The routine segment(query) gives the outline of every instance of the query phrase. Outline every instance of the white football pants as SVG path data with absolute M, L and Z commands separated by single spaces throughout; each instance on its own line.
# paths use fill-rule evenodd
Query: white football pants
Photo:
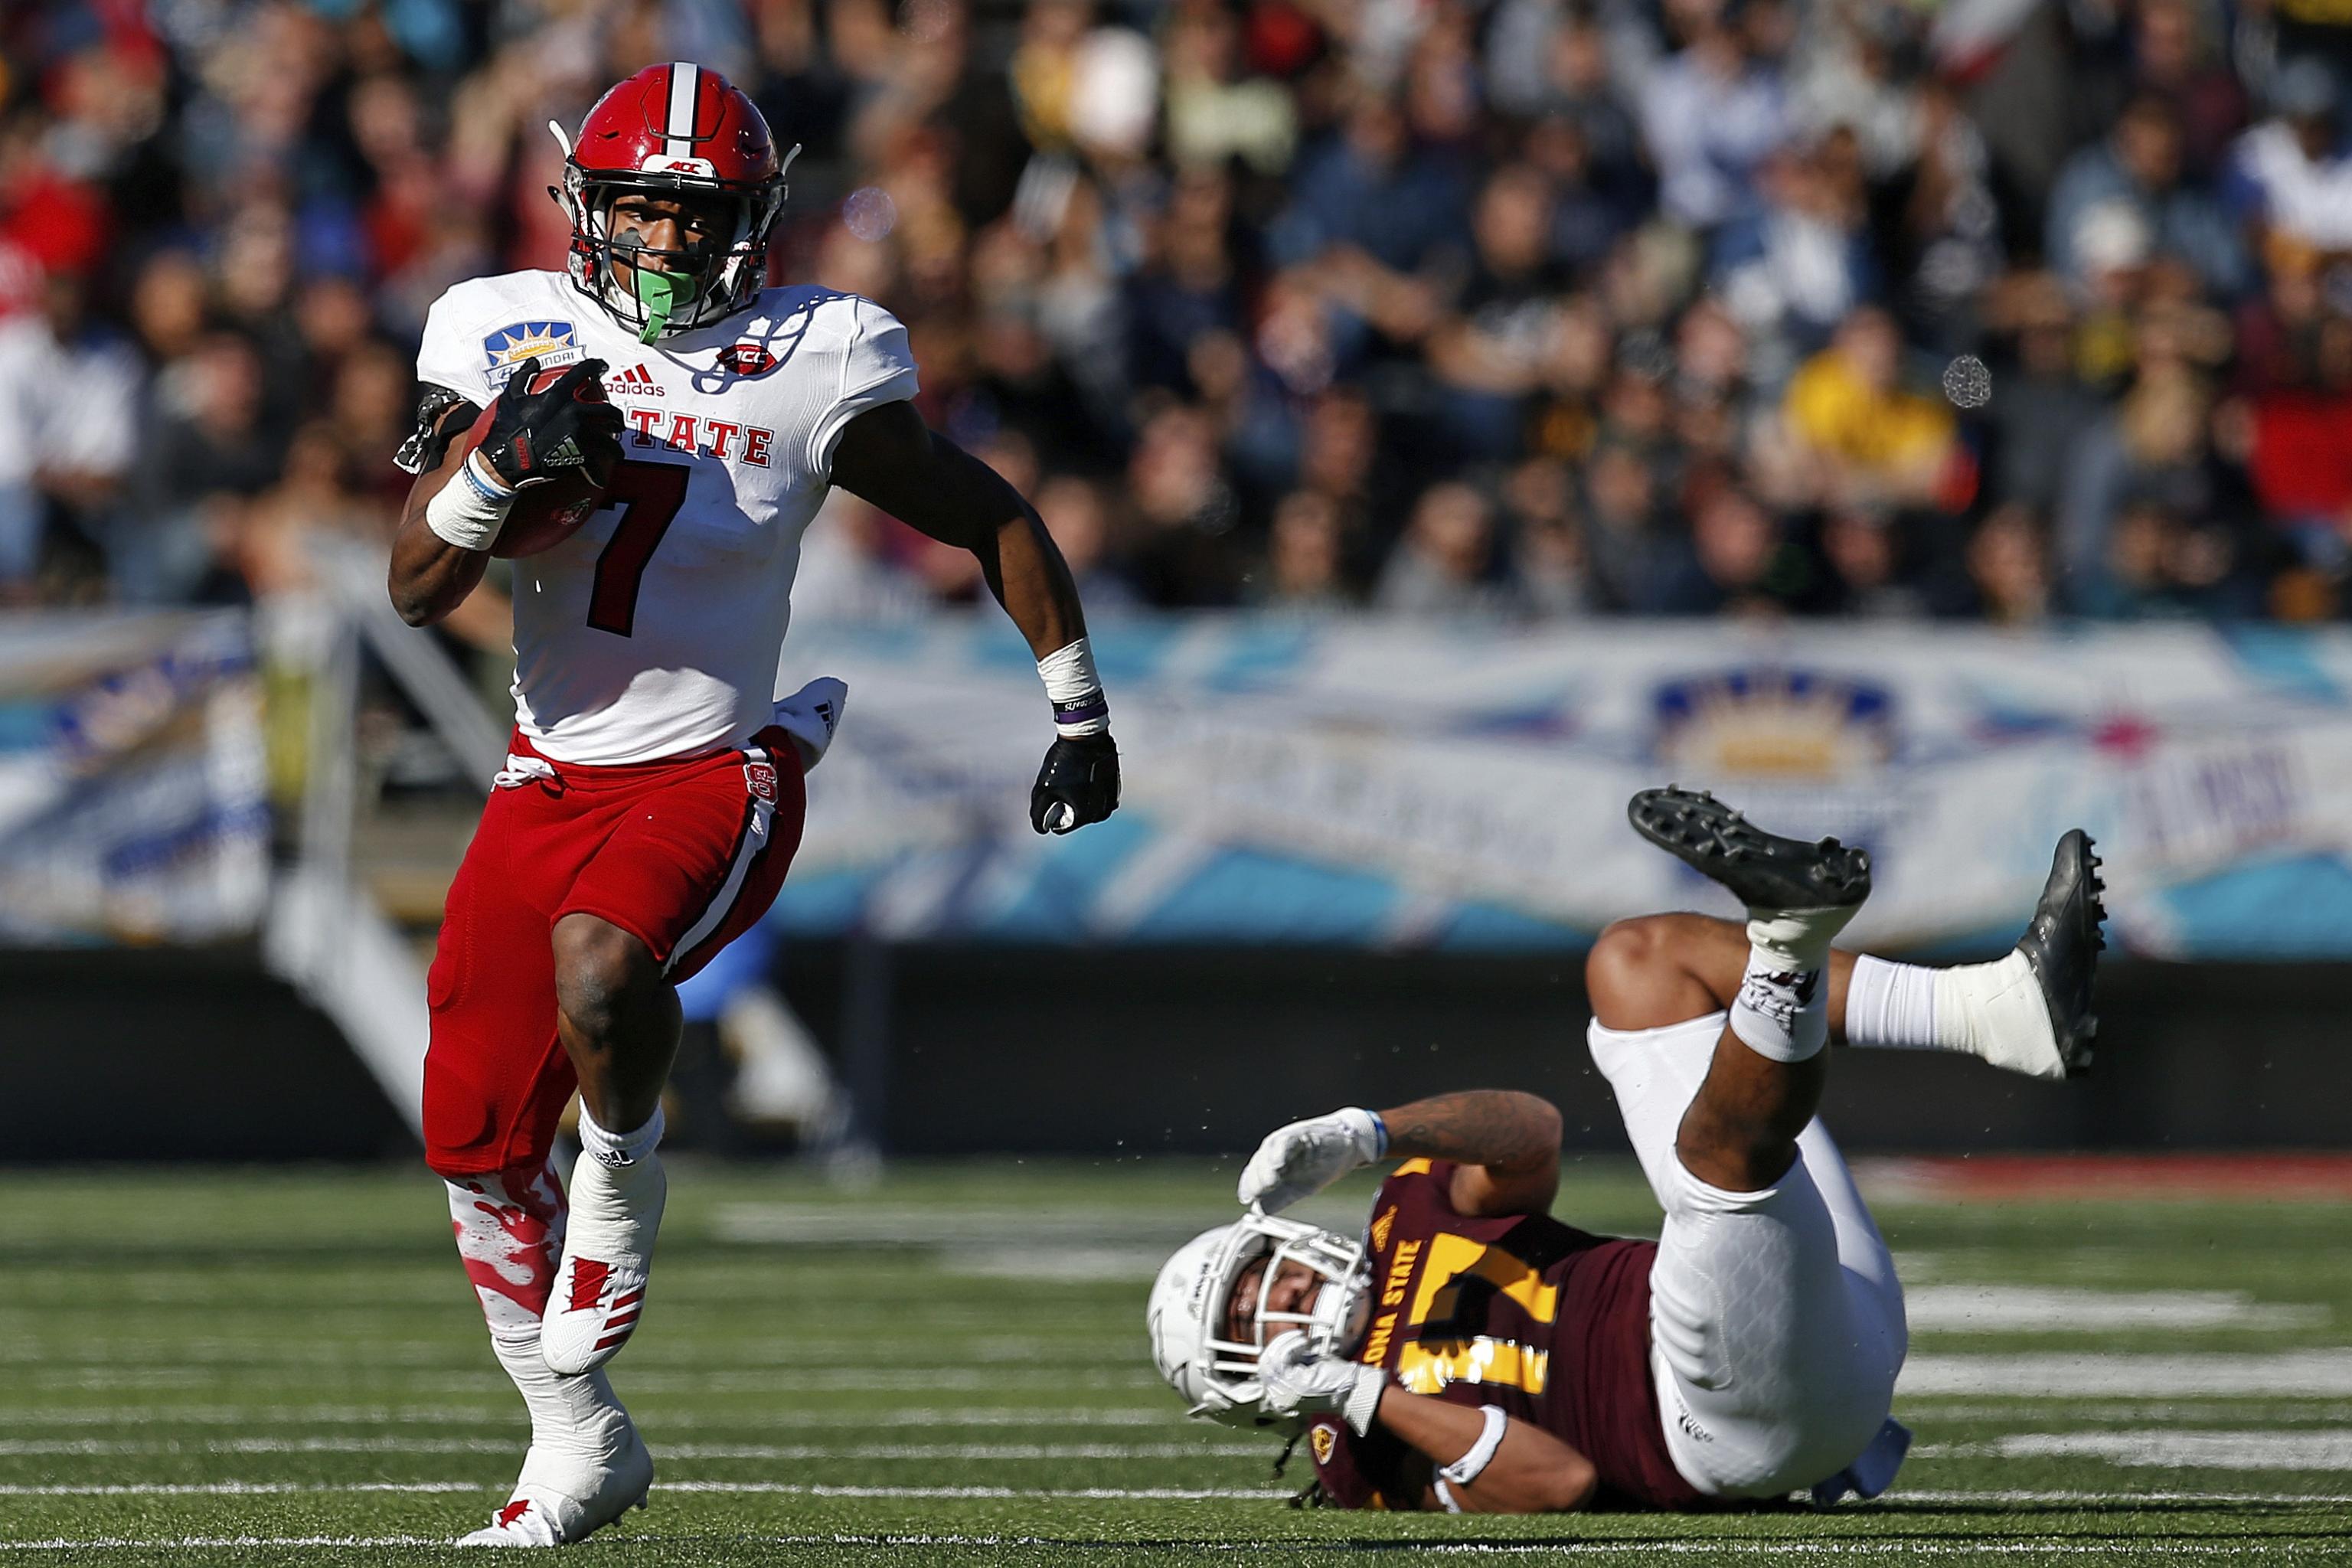
M 1908 1342 L 1904 1308 L 1891 1258 L 1833 1142 L 1817 1117 L 1800 1134 L 1798 1163 L 1769 1190 L 1729 1193 L 1699 1181 L 1675 1153 L 1676 1131 L 1706 1072 L 1727 1017 L 1720 1012 L 1664 1027 L 1624 1033 L 1591 1024 L 1588 1037 L 1594 1061 L 1612 1085 L 1630 1139 L 1666 1216 L 1652 1279 L 1652 1362 L 1669 1454 L 1685 1478 L 1703 1493 L 1732 1497 L 1776 1496 L 1811 1487 L 1837 1474 L 1864 1452 L 1886 1418 Z

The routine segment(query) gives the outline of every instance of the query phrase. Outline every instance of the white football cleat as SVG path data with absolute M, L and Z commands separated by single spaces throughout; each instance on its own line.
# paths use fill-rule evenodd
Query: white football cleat
M 574 1167 L 569 1226 L 553 1289 L 540 1326 L 540 1352 L 551 1370 L 563 1375 L 584 1373 L 606 1363 L 634 1333 L 645 1304 L 653 1252 L 666 1199 L 667 1179 L 658 1153 L 648 1152 L 628 1165 L 613 1166 L 584 1153 Z
M 803 773 L 811 770 L 824 757 L 845 710 L 847 689 L 845 683 L 835 677 L 819 677 L 774 704 L 771 721 L 792 737 L 803 762 Z
M 624 1421 L 616 1426 L 616 1452 L 582 1455 L 561 1452 L 535 1443 L 529 1452 L 510 1500 L 496 1512 L 489 1525 L 461 1538 L 454 1544 L 468 1547 L 553 1547 L 576 1543 L 632 1509 L 644 1509 L 654 1473 L 653 1459 L 633 1426 Z

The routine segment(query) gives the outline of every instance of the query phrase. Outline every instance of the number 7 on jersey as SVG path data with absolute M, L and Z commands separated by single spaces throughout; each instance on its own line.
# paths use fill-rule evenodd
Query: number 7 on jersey
M 633 636 L 634 617 L 643 576 L 652 556 L 682 506 L 690 481 L 690 471 L 685 465 L 622 458 L 606 488 L 607 503 L 622 507 L 618 525 L 596 562 L 587 619 L 590 627 L 625 637 Z

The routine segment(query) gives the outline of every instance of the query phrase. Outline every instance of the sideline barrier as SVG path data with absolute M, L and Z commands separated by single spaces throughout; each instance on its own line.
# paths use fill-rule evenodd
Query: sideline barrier
M 1716 788 L 1776 830 L 1839 836 L 1872 849 L 1877 890 L 1849 932 L 1856 942 L 1907 950 L 2005 945 L 2041 886 L 2058 835 L 2079 824 L 2100 840 L 2117 948 L 2175 959 L 2352 957 L 2352 634 L 2167 626 L 2018 636 L 1972 628 L 1621 622 L 1516 635 L 1359 618 L 1302 623 L 1235 616 L 1108 622 L 1092 628 L 1125 761 L 1126 803 L 1109 824 L 1058 840 L 1034 837 L 1022 813 L 1045 731 L 1037 679 L 1019 639 L 985 617 L 884 626 L 795 625 L 782 684 L 832 672 L 850 682 L 849 714 L 812 793 L 812 820 L 777 916 L 803 935 L 861 930 L 887 941 L 1307 942 L 1491 952 L 1578 948 L 1612 918 L 1669 907 L 1733 911 L 1720 893 L 1626 829 L 1623 805 L 1633 790 L 1669 781 Z

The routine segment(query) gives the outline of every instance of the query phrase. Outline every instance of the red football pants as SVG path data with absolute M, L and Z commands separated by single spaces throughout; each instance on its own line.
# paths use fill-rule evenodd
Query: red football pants
M 606 767 L 551 763 L 556 776 L 495 789 L 451 888 L 427 984 L 432 1029 L 424 1078 L 424 1134 L 430 1168 L 450 1179 L 537 1165 L 548 1156 L 562 1109 L 578 1083 L 558 1036 L 552 931 L 559 919 L 577 911 L 604 920 L 641 940 L 674 983 L 684 981 L 768 910 L 803 834 L 805 796 L 798 752 L 782 730 L 769 729 L 742 749 L 682 761 Z M 519 758 L 536 755 L 518 733 L 511 745 Z

